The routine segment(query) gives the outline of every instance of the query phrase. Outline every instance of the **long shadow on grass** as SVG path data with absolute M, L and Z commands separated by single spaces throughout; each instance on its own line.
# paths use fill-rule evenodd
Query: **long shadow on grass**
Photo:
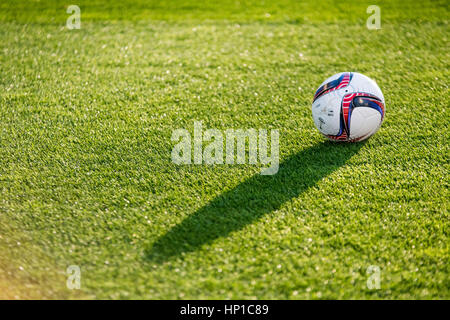
M 231 190 L 220 195 L 175 226 L 153 243 L 147 252 L 148 259 L 157 262 L 163 262 L 187 252 L 192 252 L 204 245 L 210 243 L 218 238 L 227 236 L 234 231 L 239 230 L 263 216 L 277 209 L 291 199 L 297 197 L 325 177 L 340 167 L 362 147 L 362 143 L 350 144 L 340 144 L 329 142 L 324 142 L 308 148 L 284 160 L 280 165 L 278 173 L 272 176 L 264 176 L 257 174 L 237 186 Z

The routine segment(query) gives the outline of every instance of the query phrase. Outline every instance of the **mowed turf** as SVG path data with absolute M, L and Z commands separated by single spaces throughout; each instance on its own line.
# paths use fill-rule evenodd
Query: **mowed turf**
M 273 4 L 261 1 L 188 2 L 175 0 L 163 5 L 156 2 L 98 1 L 80 2 L 82 25 L 80 31 L 65 28 L 66 6 L 52 1 L 4 1 L 0 6 L 0 105 L 0 298 L 106 298 L 195 299 L 199 298 L 284 299 L 337 298 L 368 299 L 450 298 L 448 185 L 449 177 L 449 97 L 448 10 L 446 1 L 426 1 L 420 4 L 397 1 L 347 3 L 285 0 Z M 378 81 L 386 100 L 386 118 L 380 131 L 365 143 L 343 144 L 327 143 L 315 128 L 309 111 L 314 91 L 325 78 L 342 71 L 358 71 Z M 171 162 L 172 131 L 181 127 L 193 132 L 194 121 L 202 121 L 205 129 L 278 129 L 280 133 L 280 170 L 275 176 L 260 176 L 260 165 L 176 165 Z M 367 5 L 381 5 L 382 30 L 366 29 Z M 81 290 L 66 289 L 66 269 L 70 264 L 81 267 Z M 381 288 L 373 291 L 367 287 L 369 265 L 380 267 Z

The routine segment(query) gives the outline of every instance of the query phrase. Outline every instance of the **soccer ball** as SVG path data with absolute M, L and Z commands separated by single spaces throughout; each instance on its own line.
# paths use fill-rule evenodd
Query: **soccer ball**
M 385 103 L 383 95 L 377 84 L 371 79 L 359 73 L 353 72 L 345 72 L 334 75 L 323 82 L 315 93 L 312 105 L 312 113 L 315 125 L 321 133 L 331 140 L 337 141 L 354 142 L 364 140 L 376 133 L 382 124 L 385 114 Z

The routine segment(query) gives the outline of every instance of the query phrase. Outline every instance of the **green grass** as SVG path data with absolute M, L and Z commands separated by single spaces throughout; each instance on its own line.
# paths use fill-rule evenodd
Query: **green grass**
M 449 98 L 448 1 L 435 1 L 403 5 L 401 1 L 344 3 L 308 1 L 257 1 L 151 2 L 104 1 L 80 1 L 82 29 L 69 31 L 65 27 L 65 6 L 52 1 L 2 1 L 0 9 L 0 85 L 0 298 L 207 298 L 309 299 L 314 298 L 425 299 L 450 298 L 448 185 L 449 177 Z M 327 77 L 341 71 L 358 71 L 375 79 L 385 94 L 387 114 L 381 130 L 365 143 L 344 145 L 325 142 L 313 125 L 310 107 L 315 88 Z M 274 176 L 259 176 L 259 165 L 177 166 L 171 162 L 172 130 L 182 127 L 192 131 L 195 119 L 210 129 L 264 128 L 280 130 L 280 171 Z M 82 267 L 82 291 L 66 290 L 66 269 L 70 264 Z M 368 4 L 380 4 L 382 12 L 382 30 L 368 30 L 365 25 Z M 381 267 L 381 290 L 368 290 L 366 268 L 372 264 Z
M 249 22 L 264 21 L 296 23 L 326 22 L 365 22 L 368 16 L 365 11 L 369 5 L 377 5 L 381 7 L 384 22 L 396 22 L 405 20 L 418 22 L 429 21 L 441 21 L 449 18 L 448 1 L 444 0 L 430 0 L 417 2 L 413 1 L 384 0 L 341 1 L 335 0 L 309 1 L 281 0 L 276 1 L 262 0 L 221 0 L 217 1 L 205 0 L 190 1 L 186 0 L 171 0 L 167 1 L 153 0 L 134 0 L 116 1 L 94 0 L 81 0 L 66 3 L 59 0 L 17 0 L 0 2 L 0 11 L 4 13 L 0 17 L 0 21 L 19 22 L 35 22 L 47 24 L 64 24 L 67 18 L 66 9 L 71 4 L 76 4 L 82 9 L 83 21 L 126 21 L 155 20 L 186 22 L 201 21 L 215 21 L 219 20 Z

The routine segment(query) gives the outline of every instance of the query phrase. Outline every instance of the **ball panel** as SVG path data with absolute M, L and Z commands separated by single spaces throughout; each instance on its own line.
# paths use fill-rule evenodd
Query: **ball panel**
M 353 72 L 353 77 L 351 82 L 351 86 L 355 93 L 356 92 L 363 92 L 371 94 L 379 98 L 383 103 L 384 105 L 384 97 L 379 87 L 374 80 L 373 80 L 366 76 L 356 72 Z
M 318 98 L 313 104 L 312 111 L 314 122 L 319 131 L 324 134 L 333 135 L 338 135 L 341 129 L 340 116 L 340 98 L 336 94 L 330 93 Z
M 378 129 L 381 123 L 381 113 L 375 109 L 363 107 L 359 107 L 352 110 L 349 129 L 350 135 L 349 139 L 367 138 L 374 134 Z

